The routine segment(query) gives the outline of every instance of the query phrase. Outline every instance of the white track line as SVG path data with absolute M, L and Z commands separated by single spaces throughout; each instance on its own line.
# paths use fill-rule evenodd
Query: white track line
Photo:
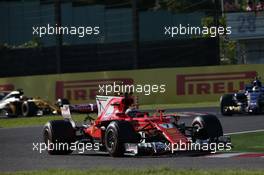
M 264 132 L 264 129 L 261 129 L 257 130 L 253 130 L 247 131 L 235 132 L 223 134 L 226 135 L 231 135 L 242 134 L 251 133 L 260 132 Z
M 263 154 L 261 153 L 256 153 L 247 152 L 243 153 L 223 153 L 208 155 L 204 157 L 211 158 L 264 158 Z
M 212 158 L 229 158 L 241 155 L 246 154 L 244 153 L 220 153 L 218 154 L 214 154 L 205 156 L 205 157 Z

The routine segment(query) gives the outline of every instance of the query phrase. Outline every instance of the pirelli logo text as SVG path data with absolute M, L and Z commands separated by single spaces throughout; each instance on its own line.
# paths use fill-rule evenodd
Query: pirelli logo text
M 257 74 L 257 72 L 255 71 L 249 71 L 245 72 L 241 72 L 225 73 L 201 74 L 176 75 L 177 88 L 176 92 L 177 94 L 178 95 L 204 95 L 230 93 L 236 92 L 240 90 L 244 89 L 245 84 L 250 82 Z
M 131 85 L 129 84 L 134 84 L 133 79 L 127 78 L 120 78 L 116 79 L 106 79 L 86 80 L 66 81 L 57 81 L 56 84 L 56 99 L 59 98 L 66 98 L 71 101 L 81 102 L 83 101 L 87 102 L 87 101 L 95 99 L 95 96 L 98 95 L 99 87 L 99 85 L 107 85 L 115 83 L 126 84 Z

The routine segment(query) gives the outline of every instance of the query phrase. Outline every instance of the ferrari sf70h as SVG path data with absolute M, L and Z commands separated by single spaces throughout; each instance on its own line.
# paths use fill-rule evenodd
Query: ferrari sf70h
M 99 149 L 96 151 L 101 151 L 108 152 L 111 156 L 116 157 L 122 156 L 126 154 L 139 155 L 144 154 L 162 154 L 171 153 L 172 145 L 195 143 L 203 144 L 218 143 L 226 143 L 230 142 L 229 138 L 223 136 L 223 132 L 221 124 L 216 116 L 209 114 L 198 114 L 193 120 L 191 126 L 187 126 L 183 123 L 180 123 L 180 119 L 181 115 L 192 115 L 186 113 L 164 114 L 164 110 L 157 110 L 157 112 L 152 115 L 146 112 L 142 112 L 135 108 L 133 97 L 124 95 L 126 96 L 96 96 L 96 107 L 94 111 L 90 107 L 90 112 L 98 111 L 98 115 L 96 119 L 90 118 L 90 120 L 81 126 L 79 126 L 73 121 L 68 104 L 62 107 L 62 115 L 64 116 L 64 120 L 54 120 L 49 122 L 44 126 L 43 133 L 44 142 L 46 143 L 48 152 L 50 154 L 71 154 L 73 151 L 69 145 L 76 143 L 88 143 L 97 144 Z M 184 151 L 188 151 L 186 147 Z M 56 144 L 60 146 L 53 146 Z

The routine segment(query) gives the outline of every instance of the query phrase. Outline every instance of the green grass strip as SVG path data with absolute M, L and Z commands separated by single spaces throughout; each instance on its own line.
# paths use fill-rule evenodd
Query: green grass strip
M 210 107 L 219 107 L 219 102 L 200 102 L 198 103 L 187 103 L 171 104 L 158 104 L 146 105 L 142 105 L 141 104 L 140 109 L 144 110 L 148 110 L 163 109 L 172 109 L 189 108 L 193 108 Z
M 0 119 L 0 128 L 9 128 L 18 127 L 35 126 L 43 125 L 47 122 L 51 120 L 61 120 L 64 118 L 61 116 L 57 116 L 53 115 L 55 116 L 45 116 L 27 117 L 10 118 L 6 118 Z M 82 122 L 84 120 L 85 116 L 86 115 L 73 115 L 73 117 L 74 121 L 78 122 Z
M 0 121 L 0 128 L 9 128 L 18 127 L 37 126 L 43 125 L 47 122 L 51 120 L 58 120 L 63 118 L 60 116 L 40 116 L 42 117 L 36 116 L 38 117 L 25 117 L 11 118 L 5 119 L 7 118 L 1 118 Z M 140 106 L 140 109 L 142 110 L 146 110 L 165 109 L 177 109 L 181 108 L 210 107 L 214 107 L 218 106 L 218 102 L 205 102 L 201 103 L 196 103 L 176 104 L 162 104 L 144 105 Z M 85 115 L 72 114 L 74 115 L 73 116 L 74 121 L 78 122 L 82 122 L 84 120 L 85 116 Z M 94 117 L 96 117 L 96 114 L 93 114 Z
M 231 140 L 233 147 L 232 151 L 243 152 L 263 152 L 264 154 L 264 132 L 256 132 L 252 133 L 248 133 L 231 135 Z

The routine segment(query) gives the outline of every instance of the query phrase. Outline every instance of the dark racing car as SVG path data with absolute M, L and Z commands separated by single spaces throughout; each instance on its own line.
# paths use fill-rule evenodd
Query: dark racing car
M 230 116 L 234 114 L 260 114 L 264 113 L 264 88 L 261 83 L 260 78 L 255 78 L 255 79 L 251 84 L 247 85 L 246 86 L 244 90 L 237 93 L 231 94 L 226 94 L 221 97 L 220 102 L 221 114 L 225 116 Z

